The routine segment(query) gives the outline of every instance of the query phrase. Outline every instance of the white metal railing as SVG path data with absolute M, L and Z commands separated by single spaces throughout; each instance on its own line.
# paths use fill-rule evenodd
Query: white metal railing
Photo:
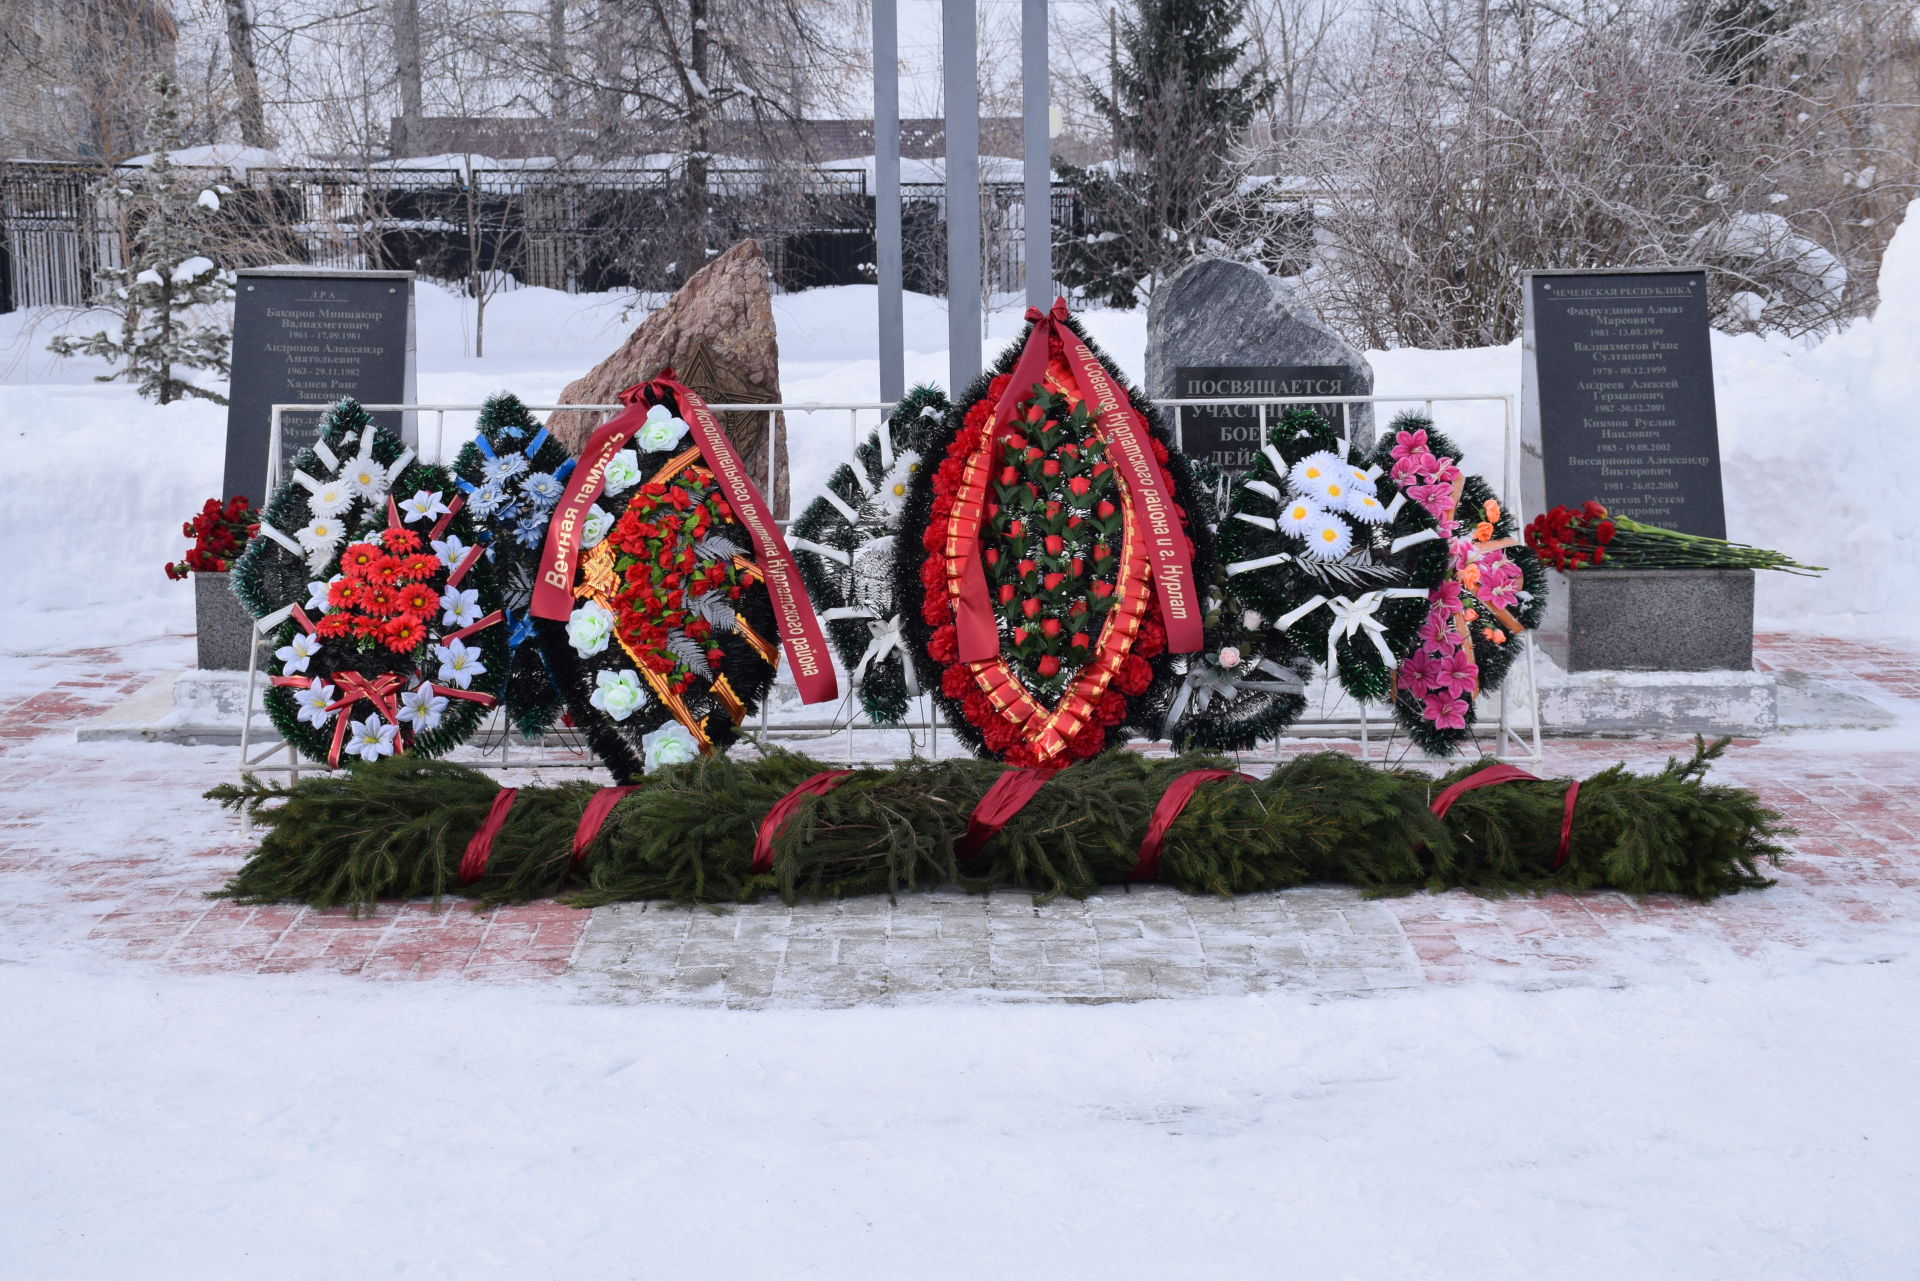
M 1183 444 L 1187 410 L 1254 407 L 1259 439 L 1264 440 L 1270 414 L 1295 406 L 1340 406 L 1343 435 L 1350 437 L 1352 406 L 1420 406 L 1431 419 L 1437 405 L 1480 405 L 1497 410 L 1500 418 L 1502 503 L 1518 523 L 1525 524 L 1520 502 L 1518 421 L 1512 396 L 1504 394 L 1398 395 L 1161 399 L 1155 404 L 1171 413 L 1170 429 L 1177 446 Z M 829 712 L 771 715 L 772 695 L 761 703 L 758 732 L 761 742 L 845 740 L 846 759 L 854 761 L 859 738 L 887 749 L 907 748 L 903 755 L 939 755 L 941 721 L 929 695 L 920 696 L 908 718 L 897 726 L 874 726 L 861 712 L 843 671 L 844 698 Z M 1489 756 L 1535 762 L 1541 760 L 1539 702 L 1533 645 L 1528 637 L 1523 659 L 1500 692 L 1482 697 L 1496 705 L 1491 742 L 1481 737 L 1478 745 Z M 1392 720 L 1377 728 L 1377 712 L 1346 698 L 1328 677 L 1322 681 L 1320 706 L 1283 733 L 1287 739 L 1357 737 L 1363 759 L 1385 763 L 1404 760 L 1410 747 L 1402 741 L 1396 755 Z M 532 751 L 513 752 L 512 732 L 502 709 L 494 709 L 460 759 L 485 769 L 552 768 L 598 768 L 577 731 L 556 731 Z M 883 423 L 888 401 L 710 404 L 716 412 L 846 416 L 846 451 L 831 462 L 852 461 L 865 433 Z M 447 415 L 478 415 L 483 405 L 466 403 L 363 404 L 369 412 L 432 415 L 431 449 L 421 432 L 421 457 L 448 463 Z M 254 749 L 251 711 L 242 722 L 240 760 L 245 771 L 299 773 L 324 768 L 301 760 L 293 747 L 277 738 Z M 284 414 L 325 414 L 331 404 L 275 404 L 270 408 L 268 494 L 278 487 Z M 247 707 L 254 707 L 262 639 L 256 634 L 249 654 Z M 623 406 L 530 404 L 530 412 L 569 410 L 606 414 Z M 779 453 L 769 433 L 767 494 L 776 492 Z M 797 514 L 813 496 L 795 494 L 789 508 Z M 1278 760 L 1280 747 L 1275 741 L 1264 759 Z M 1524 675 L 1524 695 L 1513 689 L 1514 677 Z M 1255 764 L 1264 757 L 1247 753 L 1245 764 Z M 283 751 L 287 764 L 271 763 Z

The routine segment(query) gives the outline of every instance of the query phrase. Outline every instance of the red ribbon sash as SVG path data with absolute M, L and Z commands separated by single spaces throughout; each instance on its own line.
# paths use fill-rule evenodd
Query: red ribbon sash
M 1056 771 L 1019 767 L 1007 769 L 1000 774 L 979 801 L 970 815 L 966 832 L 959 845 L 959 852 L 964 856 L 974 854 L 1016 816 Z
M 1127 878 L 1128 882 L 1151 882 L 1159 876 L 1162 846 L 1172 824 L 1180 815 L 1196 790 L 1205 783 L 1235 777 L 1251 782 L 1255 781 L 1250 775 L 1227 769 L 1200 769 L 1185 772 L 1174 779 L 1156 804 L 1140 846 L 1137 864 Z
M 650 404 L 677 406 L 736 518 L 749 534 L 774 610 L 777 630 L 804 704 L 819 703 L 837 698 L 837 681 L 823 632 L 787 544 L 732 442 L 702 398 L 673 379 L 670 368 L 653 381 L 626 388 L 619 397 L 625 409 L 594 431 L 551 518 L 530 613 L 546 620 L 565 620 L 571 613 L 580 533 L 588 511 L 604 487 L 604 467 L 643 425 Z
M 1147 562 L 1160 602 L 1170 653 L 1196 652 L 1204 646 L 1202 608 L 1188 544 L 1176 514 L 1173 489 L 1152 450 L 1151 438 L 1123 388 L 1117 385 L 1083 340 L 1065 324 L 1069 313 L 1064 300 L 1058 298 L 1046 314 L 1030 307 L 1026 317 L 1033 326 L 994 416 L 992 433 L 995 440 L 1047 373 L 1052 339 L 1058 337 L 1069 372 L 1105 436 L 1147 554 Z M 959 513 L 959 533 L 965 552 L 955 618 L 958 657 L 965 662 L 991 660 L 999 651 L 999 638 L 978 550 L 980 513 Z
M 785 827 L 793 812 L 807 797 L 824 795 L 855 772 L 850 769 L 817 773 L 794 787 L 770 808 L 757 830 L 750 871 L 756 875 L 772 870 L 774 858 L 773 844 Z
M 517 788 L 502 788 L 496 795 L 483 822 L 468 843 L 458 870 L 458 878 L 461 884 L 468 884 L 482 877 L 487 869 L 495 840 L 503 828 L 517 795 Z
M 1430 807 L 1436 817 L 1443 818 L 1456 800 L 1467 792 L 1488 786 L 1515 781 L 1543 781 L 1518 767 L 1502 763 L 1486 767 L 1455 782 L 1441 792 Z M 1568 858 L 1575 808 L 1581 785 L 1577 779 L 1569 784 L 1564 795 L 1563 816 L 1553 867 L 1556 871 L 1564 866 Z
M 601 788 L 591 797 L 582 814 L 572 842 L 572 866 L 577 867 L 584 862 L 587 850 L 598 834 L 606 819 L 620 800 L 638 789 L 637 784 Z
M 342 670 L 331 674 L 329 679 L 336 684 L 340 696 L 324 710 L 330 713 L 338 713 L 328 755 L 328 768 L 337 768 L 351 717 L 346 714 L 353 704 L 364 699 L 370 703 L 377 714 L 389 723 L 398 724 L 397 708 L 392 699 L 401 691 L 402 681 L 397 675 L 387 673 L 370 680 L 358 671 Z

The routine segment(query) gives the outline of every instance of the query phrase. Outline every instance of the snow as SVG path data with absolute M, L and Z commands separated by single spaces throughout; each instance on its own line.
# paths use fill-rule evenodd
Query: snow
M 222 143 L 199 146 L 178 148 L 167 153 L 175 167 L 228 171 L 243 177 L 250 169 L 282 167 L 288 162 L 276 151 L 230 143 Z M 158 153 L 151 153 L 131 158 L 123 163 L 129 166 L 149 167 L 157 160 Z
M 170 274 L 172 282 L 176 284 L 186 284 L 214 269 L 214 264 L 211 259 L 202 256 L 193 256 L 174 266 Z
M 1920 469 L 1920 434 L 1912 430 L 1912 406 L 1920 401 L 1920 219 L 1910 219 L 1887 250 L 1876 315 L 1822 341 L 1716 333 L 1713 346 L 1730 536 L 1831 568 L 1821 579 L 1761 574 L 1757 610 L 1764 626 L 1833 634 L 1920 631 L 1920 511 L 1905 492 Z M 9 602 L 1 645 L 14 650 L 123 640 L 189 627 L 191 589 L 165 580 L 160 567 L 185 547 L 177 527 L 220 484 L 224 410 L 196 402 L 160 407 L 141 401 L 126 384 L 94 384 L 102 361 L 51 357 L 44 346 L 56 331 L 84 333 L 111 321 L 97 314 L 22 313 L 0 316 L 0 475 L 10 499 L 0 507 L 0 598 Z M 424 281 L 418 288 L 419 394 L 426 403 L 476 403 L 502 389 L 543 404 L 620 342 L 638 319 L 621 317 L 630 297 L 524 289 L 497 295 L 486 306 L 486 358 L 473 358 L 473 301 Z M 875 290 L 850 285 L 775 297 L 784 396 L 792 402 L 869 402 L 879 395 Z M 1519 394 L 1520 350 L 1517 343 L 1500 349 L 1371 352 L 1379 394 L 1408 397 Z M 839 412 L 789 416 L 794 492 L 802 498 L 820 486 L 849 445 L 849 419 Z M 908 385 L 947 381 L 946 308 L 940 299 L 909 294 L 904 302 Z M 1435 404 L 1435 420 L 1466 446 L 1471 469 L 1499 474 L 1503 420 L 1498 402 Z M 1144 366 L 1145 312 L 1095 311 L 1082 316 L 1093 337 L 1137 380 Z M 1022 308 L 1006 305 L 989 316 L 985 346 L 990 357 L 1022 327 Z M 69 504 L 76 474 L 86 476 L 88 506 L 80 520 Z M 449 416 L 443 449 L 455 447 L 472 420 Z
M 1481 984 L 1322 1004 L 1291 995 L 1098 1006 L 968 1006 L 738 1012 L 579 1004 L 577 991 L 102 973 L 45 966 L 0 966 L 0 1073 L 10 1105 L 0 1113 L 0 1221 L 11 1276 L 189 1278 L 874 1277 L 1317 1277 L 1366 1280 L 1896 1277 L 1920 1254 L 1919 1118 L 1909 1078 L 1920 1049 L 1912 939 L 1881 954 L 1819 953 L 1776 973 L 1749 961 L 1690 981 L 1653 974 L 1631 987 L 1528 992 Z

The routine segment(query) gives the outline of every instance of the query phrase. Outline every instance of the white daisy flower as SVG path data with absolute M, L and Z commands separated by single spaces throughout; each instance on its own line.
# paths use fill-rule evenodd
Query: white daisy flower
M 325 614 L 330 608 L 329 591 L 332 584 L 340 581 L 345 575 L 337 574 L 328 580 L 316 580 L 308 582 L 309 596 L 304 607 L 310 614 Z
M 378 503 L 384 500 L 392 481 L 387 468 L 378 463 L 370 456 L 362 456 L 348 462 L 343 472 L 341 479 L 354 496 L 370 503 Z
M 1335 560 L 1347 554 L 1353 548 L 1352 532 L 1344 520 L 1330 512 L 1318 511 L 1316 520 L 1303 536 L 1307 556 L 1323 560 Z
M 1364 468 L 1348 464 L 1346 482 L 1353 491 L 1370 495 L 1377 493 L 1376 483 Z
M 328 709 L 337 695 L 335 686 L 316 679 L 309 687 L 296 691 L 294 698 L 299 708 L 298 719 L 319 728 L 323 728 L 333 715 Z
M 455 639 L 434 647 L 434 653 L 440 664 L 437 679 L 440 683 L 453 684 L 464 690 L 470 688 L 474 678 L 484 674 L 487 670 L 481 659 L 478 647 L 468 646 L 463 640 Z
M 351 730 L 346 743 L 347 752 L 369 762 L 376 761 L 380 756 L 392 755 L 397 751 L 395 741 L 398 730 L 397 726 L 383 722 L 377 717 L 351 722 Z
M 638 483 L 642 479 L 636 450 L 624 449 L 615 453 L 608 461 L 602 471 L 605 492 L 610 495 L 622 492 Z
M 1295 489 L 1311 498 L 1327 498 L 1329 486 L 1344 482 L 1350 469 L 1338 456 L 1328 451 L 1321 450 L 1308 455 L 1295 463 L 1289 471 L 1289 478 Z
M 581 527 L 580 548 L 583 551 L 591 549 L 603 541 L 615 523 L 615 518 L 596 504 L 590 507 Z
M 329 517 L 317 517 L 307 525 L 296 532 L 296 540 L 310 553 L 323 550 L 330 551 L 340 543 L 345 534 L 345 525 L 337 519 Z
M 1348 498 L 1342 509 L 1345 513 L 1366 524 L 1383 524 L 1387 521 L 1386 508 L 1372 492 L 1349 491 Z
M 415 687 L 401 696 L 399 718 L 411 724 L 416 735 L 439 727 L 449 700 L 444 696 L 435 694 L 430 686 L 424 684 Z
M 446 538 L 431 540 L 430 545 L 433 552 L 449 570 L 455 568 L 466 554 L 469 547 L 456 535 L 449 534 Z
M 594 601 L 588 601 L 570 614 L 567 627 L 569 641 L 575 650 L 584 657 L 600 653 L 605 650 L 613 634 L 615 617 L 611 611 Z
M 1285 504 L 1275 521 L 1282 531 L 1304 538 L 1309 530 L 1315 527 L 1320 517 L 1324 514 L 1316 504 L 1303 498 L 1295 498 Z
M 282 673 L 289 675 L 305 672 L 310 659 L 320 651 L 321 643 L 317 637 L 303 632 L 296 634 L 289 645 L 278 648 L 275 656 L 283 664 Z
M 450 587 L 440 596 L 440 604 L 443 610 L 442 624 L 456 629 L 476 622 L 482 617 L 478 589 L 463 589 Z
M 869 513 L 881 519 L 891 520 L 903 510 L 913 475 L 919 470 L 920 460 L 917 454 L 902 454 L 887 474 L 881 479 L 868 506 Z
M 414 496 L 399 503 L 398 506 L 406 523 L 411 523 L 417 520 L 431 520 L 450 511 L 440 491 L 419 490 Z
M 340 517 L 354 501 L 353 491 L 338 479 L 321 482 L 317 488 L 311 491 L 308 504 L 312 514 L 317 517 Z
M 617 721 L 625 720 L 645 703 L 647 696 L 636 673 L 630 670 L 611 671 L 601 670 L 596 673 L 596 687 L 589 697 L 589 703 Z

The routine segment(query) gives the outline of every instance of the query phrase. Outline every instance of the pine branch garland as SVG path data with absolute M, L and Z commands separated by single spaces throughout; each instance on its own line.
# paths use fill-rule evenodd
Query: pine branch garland
M 898 894 L 954 882 L 973 890 L 1018 885 L 1042 900 L 1086 896 L 1132 875 L 1153 809 L 1172 781 L 1187 770 L 1222 767 L 1221 758 L 1196 752 L 1161 761 L 1117 751 L 1055 773 L 1021 811 L 977 851 L 961 850 L 971 813 L 1002 770 L 988 761 L 954 760 L 860 769 L 834 789 L 801 802 L 776 840 L 771 871 L 751 871 L 752 848 L 764 816 L 789 790 L 827 766 L 784 751 L 753 762 L 714 756 L 648 774 L 611 812 L 580 867 L 572 859 L 573 832 L 595 788 L 583 782 L 521 788 L 482 878 L 463 886 L 457 874 L 468 841 L 485 817 L 498 785 L 481 773 L 453 764 L 400 756 L 347 774 L 273 785 L 251 776 L 207 794 L 268 828 L 265 837 L 221 895 L 242 902 L 300 901 L 318 907 L 372 908 L 378 900 L 464 895 L 486 905 L 561 895 L 578 906 L 646 899 L 715 904 L 777 895 L 787 903 L 869 893 Z M 1159 880 L 1190 892 L 1232 895 L 1322 880 L 1355 884 L 1374 894 L 1461 887 L 1491 893 L 1612 888 L 1635 894 L 1671 893 L 1699 900 L 1766 885 L 1791 830 L 1752 792 L 1704 780 L 1725 738 L 1648 775 L 1612 767 L 1581 784 L 1566 862 L 1555 868 L 1568 779 L 1508 783 L 1465 793 L 1441 819 L 1429 807 L 1442 788 L 1485 762 L 1437 778 L 1417 771 L 1372 768 L 1338 751 L 1298 755 L 1255 784 L 1226 779 L 1199 787 L 1165 837 Z

